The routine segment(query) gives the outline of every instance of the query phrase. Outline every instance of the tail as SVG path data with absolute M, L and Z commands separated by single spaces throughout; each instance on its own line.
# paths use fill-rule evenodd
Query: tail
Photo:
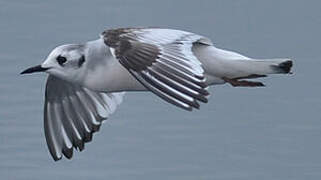
M 207 75 L 220 78 L 234 86 L 263 86 L 263 84 L 258 82 L 252 83 L 253 82 L 248 83 L 247 81 L 241 82 L 238 80 L 243 79 L 250 79 L 255 78 L 264 77 L 270 74 L 284 74 L 291 73 L 291 69 L 293 65 L 292 60 L 284 58 L 276 59 L 254 59 L 247 57 L 235 52 L 230 51 L 217 48 L 213 46 L 194 45 L 192 51 L 201 62 L 204 68 Z M 217 82 L 213 81 L 209 81 L 208 84 L 217 84 Z
M 229 83 L 233 86 L 250 87 L 265 86 L 263 83 L 255 81 L 250 81 L 246 80 L 240 81 L 242 79 L 250 79 L 254 78 L 265 77 L 269 74 L 286 74 L 291 73 L 291 69 L 293 65 L 293 64 L 292 60 L 288 59 L 276 59 L 256 60 L 251 59 L 247 60 L 235 60 L 233 65 L 237 65 L 239 71 L 232 76 L 230 77 L 225 77 L 222 79 Z
M 255 75 L 259 75 L 278 74 L 286 74 L 291 73 L 291 69 L 293 65 L 293 64 L 292 60 L 288 59 L 263 59 L 259 60 L 255 59 L 251 59 L 247 60 L 232 60 L 226 63 L 229 63 L 231 68 L 235 69 L 237 73 L 233 74 L 233 77 L 229 77 L 232 78 L 238 78 Z
M 280 64 L 275 65 L 271 65 L 271 67 L 275 73 L 285 74 L 290 73 L 291 73 L 291 69 L 293 65 L 293 62 L 290 60 L 284 60 L 279 63 Z

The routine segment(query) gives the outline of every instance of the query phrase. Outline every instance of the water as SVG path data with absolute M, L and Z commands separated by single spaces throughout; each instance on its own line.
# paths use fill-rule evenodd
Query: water
M 254 2 L 249 0 L 239 1 L 180 1 L 174 2 L 167 0 L 160 1 L 98 0 L 81 3 L 77 1 L 57 1 L 47 2 L 38 0 L 22 1 L 0 0 L 0 161 L 0 169 L 1 179 L 46 179 L 50 180 L 59 179 L 204 179 L 272 179 L 276 180 L 295 179 L 321 179 L 321 123 L 320 74 L 321 70 L 320 49 L 321 15 L 319 11 L 320 1 L 282 1 Z M 232 88 L 227 85 L 210 88 L 212 96 L 208 104 L 202 105 L 201 110 L 190 113 L 168 105 L 151 94 L 141 93 L 130 93 L 125 96 L 125 101 L 111 118 L 102 127 L 82 153 L 75 153 L 73 159 L 54 162 L 50 156 L 45 143 L 42 118 L 44 94 L 45 74 L 38 74 L 20 77 L 19 72 L 29 66 L 39 64 L 54 47 L 60 44 L 85 41 L 95 39 L 105 28 L 125 26 L 157 26 L 184 29 L 211 37 L 217 46 L 235 50 L 254 57 L 292 57 L 295 61 L 295 74 L 290 76 L 274 76 L 264 79 L 267 88 Z

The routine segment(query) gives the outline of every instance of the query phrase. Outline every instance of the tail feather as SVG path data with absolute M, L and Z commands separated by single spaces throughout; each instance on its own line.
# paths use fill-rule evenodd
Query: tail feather
M 290 60 L 286 60 L 288 61 L 281 62 L 280 64 L 276 65 L 271 65 L 272 68 L 278 73 L 286 73 L 286 74 L 291 72 L 291 69 L 293 65 L 293 62 Z
M 286 58 L 270 59 L 254 59 L 247 57 L 235 52 L 230 51 L 217 48 L 213 46 L 194 45 L 192 50 L 196 57 L 200 60 L 202 64 L 206 74 L 210 77 L 226 78 L 231 79 L 237 80 L 244 79 L 250 79 L 255 78 L 264 77 L 270 74 L 284 74 L 291 73 L 291 69 L 293 65 L 292 60 Z M 209 80 L 209 84 L 216 83 L 216 81 L 210 82 Z M 241 85 L 247 85 L 247 83 L 241 83 Z M 235 85 L 239 85 L 239 81 L 237 84 L 233 82 Z
M 291 60 L 287 59 L 251 59 L 247 60 L 235 60 L 225 61 L 224 63 L 228 65 L 229 73 L 231 74 L 227 74 L 227 77 L 232 78 L 240 78 L 244 79 L 243 77 L 251 76 L 256 75 L 253 77 L 258 76 L 264 76 L 270 74 L 283 74 L 290 73 L 293 63 Z
M 254 66 L 256 70 L 255 70 L 257 74 L 251 74 L 247 76 L 240 76 L 232 78 L 225 77 L 221 78 L 226 82 L 230 84 L 235 87 L 260 87 L 265 86 L 262 82 L 254 81 L 242 80 L 241 82 L 241 79 L 248 79 L 266 77 L 267 75 L 265 74 L 284 74 L 291 73 L 291 69 L 294 63 L 290 60 L 282 59 L 272 59 L 270 60 L 249 60 L 244 61 L 243 59 L 242 63 L 247 61 L 248 65 L 248 66 L 252 66 L 252 68 L 247 68 L 247 69 L 247 73 L 253 72 L 253 70 Z M 244 71 L 246 68 L 243 68 Z

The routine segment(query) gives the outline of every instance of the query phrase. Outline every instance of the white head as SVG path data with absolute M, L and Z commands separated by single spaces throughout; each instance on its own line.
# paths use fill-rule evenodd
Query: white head
M 22 72 L 21 74 L 24 74 L 38 72 L 46 72 L 67 81 L 72 82 L 78 82 L 82 80 L 82 76 L 85 72 L 84 65 L 86 62 L 85 49 L 85 45 L 73 44 L 67 44 L 69 45 L 64 45 L 56 47 L 49 55 L 45 61 L 40 65 L 29 68 Z

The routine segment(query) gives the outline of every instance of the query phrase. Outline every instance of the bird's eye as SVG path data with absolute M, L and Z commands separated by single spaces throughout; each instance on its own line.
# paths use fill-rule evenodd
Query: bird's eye
M 85 57 L 86 56 L 82 55 L 78 62 L 78 67 L 81 67 L 85 61 Z
M 56 59 L 60 66 L 61 65 L 62 65 L 68 60 L 64 57 L 59 55 Z

